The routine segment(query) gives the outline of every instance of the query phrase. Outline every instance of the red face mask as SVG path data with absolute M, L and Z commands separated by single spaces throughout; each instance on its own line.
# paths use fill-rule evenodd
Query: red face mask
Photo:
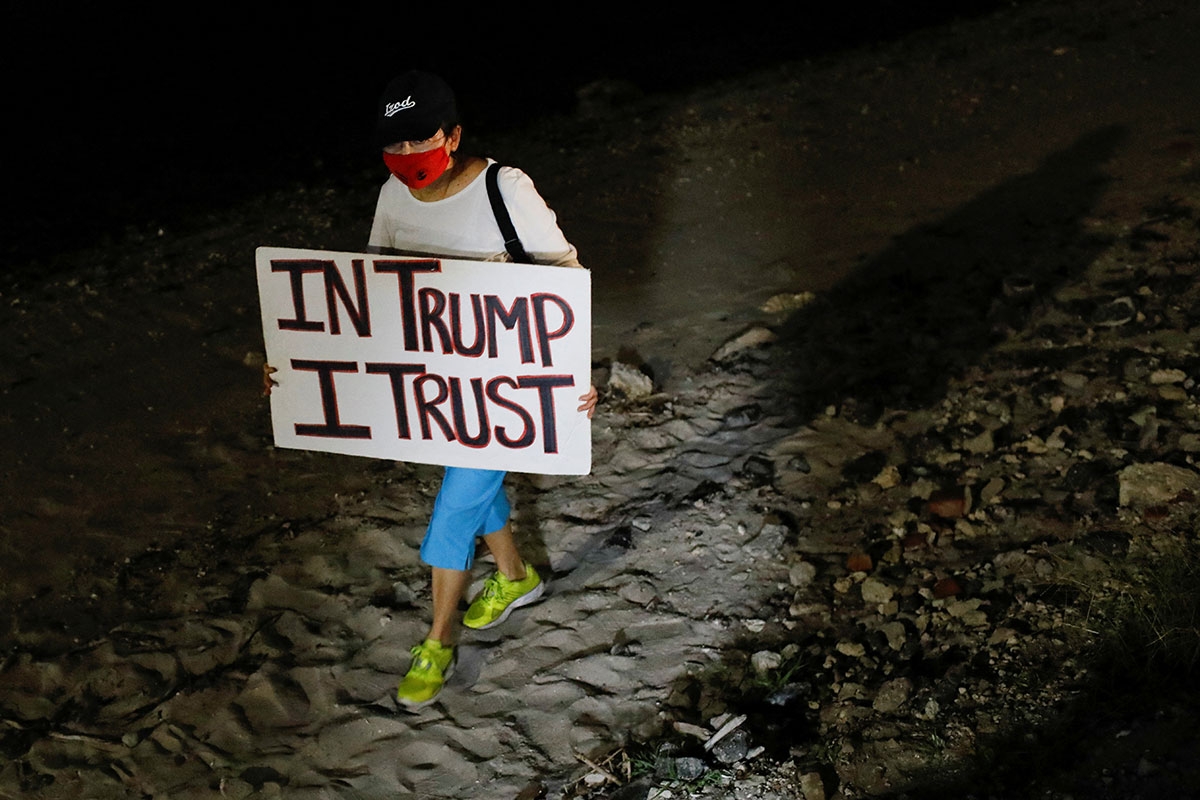
M 444 145 L 428 151 L 405 154 L 395 154 L 383 153 L 383 159 L 390 172 L 409 188 L 418 189 L 425 187 L 439 178 L 448 167 L 450 155 Z

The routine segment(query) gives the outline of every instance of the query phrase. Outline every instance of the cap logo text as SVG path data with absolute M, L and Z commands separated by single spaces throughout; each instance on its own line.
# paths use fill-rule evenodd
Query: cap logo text
M 402 101 L 385 104 L 384 117 L 391 117 L 399 111 L 415 107 L 416 103 L 412 100 L 410 95 Z

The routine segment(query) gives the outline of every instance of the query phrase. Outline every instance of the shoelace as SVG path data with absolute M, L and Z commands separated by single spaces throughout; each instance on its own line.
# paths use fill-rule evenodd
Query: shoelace
M 435 664 L 425 653 L 423 645 L 418 645 L 412 648 L 411 653 L 414 658 L 413 667 L 420 671 L 429 671 Z
M 501 587 L 498 579 L 498 575 L 486 579 L 482 595 L 482 599 L 486 601 L 498 598 L 501 594 Z

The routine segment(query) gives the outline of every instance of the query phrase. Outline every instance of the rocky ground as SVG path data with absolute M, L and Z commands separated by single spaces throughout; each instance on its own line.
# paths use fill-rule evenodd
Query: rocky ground
M 378 170 L 288 189 L 174 229 L 137 229 L 81 255 L 60 276 L 6 288 L 2 344 L 4 627 L 0 667 L 0 798 L 495 797 L 516 798 L 1193 797 L 1200 783 L 1196 534 L 1200 221 L 1195 8 L 1161 0 L 1071 8 L 1044 2 L 673 97 L 638 97 L 623 86 L 593 89 L 577 118 L 547 121 L 537 136 L 488 143 L 535 175 L 596 277 L 596 380 L 605 398 L 594 425 L 595 467 L 587 478 L 512 477 L 518 537 L 552 580 L 548 598 L 496 630 L 462 637 L 460 669 L 440 703 L 410 715 L 390 700 L 427 613 L 426 575 L 415 556 L 437 481 L 436 468 L 273 450 L 254 382 L 261 361 L 251 250 L 258 244 L 355 249 L 365 238 Z

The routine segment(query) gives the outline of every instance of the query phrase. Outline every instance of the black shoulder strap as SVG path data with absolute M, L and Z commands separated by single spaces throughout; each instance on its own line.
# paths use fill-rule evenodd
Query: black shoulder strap
M 515 263 L 532 263 L 522 245 L 500 193 L 498 183 L 498 172 L 501 166 L 497 163 L 492 163 L 486 170 L 486 184 L 488 196 L 497 222 L 504 239 L 505 247 Z

